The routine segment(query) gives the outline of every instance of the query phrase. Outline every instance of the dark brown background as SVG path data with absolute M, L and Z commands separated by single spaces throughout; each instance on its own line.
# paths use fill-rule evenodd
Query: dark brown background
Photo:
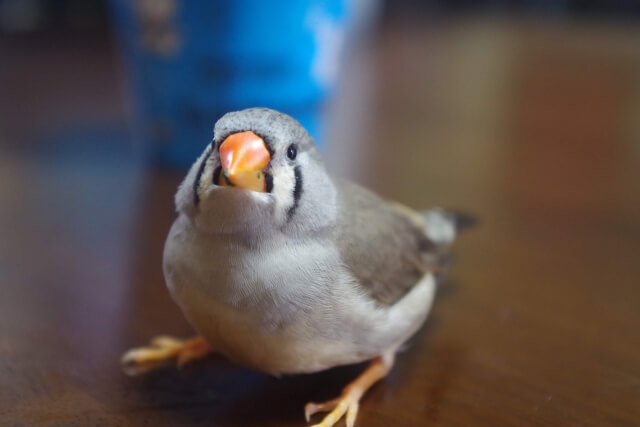
M 456 246 L 457 261 L 449 281 L 440 291 L 432 315 L 387 378 L 364 396 L 357 426 L 492 425 L 639 425 L 640 421 L 640 57 L 637 26 L 492 21 L 476 18 L 431 23 L 391 20 L 349 58 L 343 89 L 331 108 L 334 119 L 328 152 L 329 166 L 390 197 L 415 207 L 443 205 L 475 212 L 482 220 L 481 227 L 461 237 Z M 125 138 L 116 55 L 103 37 L 73 37 L 55 33 L 46 40 L 25 37 L 0 39 L 0 235 L 0 425 L 137 425 L 304 426 L 303 403 L 335 396 L 363 367 L 346 367 L 315 375 L 277 379 L 236 367 L 216 357 L 179 370 L 171 366 L 143 376 L 127 377 L 117 362 L 123 351 L 161 333 L 188 337 L 192 332 L 165 290 L 161 270 L 162 243 L 173 219 L 172 195 L 183 174 L 157 171 L 140 163 Z

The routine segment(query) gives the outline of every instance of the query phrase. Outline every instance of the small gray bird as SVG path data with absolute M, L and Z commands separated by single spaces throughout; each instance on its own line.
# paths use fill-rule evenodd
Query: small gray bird
M 324 403 L 308 403 L 305 408 L 306 419 L 316 412 L 330 412 L 319 425 L 332 427 L 345 413 L 347 426 L 354 426 L 360 398 L 369 387 L 390 372 L 396 352 L 422 325 L 431 307 L 436 287 L 435 274 L 441 270 L 443 257 L 456 232 L 455 216 L 437 209 L 421 213 L 383 199 L 358 185 L 329 176 L 310 135 L 291 117 L 262 107 L 225 114 L 215 125 L 213 141 L 191 168 L 175 196 L 178 215 L 169 233 L 164 250 L 164 273 L 170 293 L 200 336 L 186 341 L 158 336 L 150 346 L 131 350 L 123 356 L 123 362 L 137 364 L 174 358 L 181 364 L 216 351 L 238 364 L 275 375 L 315 372 L 337 366 L 372 360 L 367 370 L 344 389 L 340 397 Z

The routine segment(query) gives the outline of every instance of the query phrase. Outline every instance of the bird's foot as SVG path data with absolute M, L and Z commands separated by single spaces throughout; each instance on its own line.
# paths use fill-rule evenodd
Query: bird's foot
M 194 360 L 201 359 L 214 352 L 210 345 L 201 336 L 183 340 L 165 336 L 158 336 L 152 340 L 150 346 L 131 349 L 124 354 L 121 359 L 121 363 L 127 365 L 142 365 L 161 362 L 176 359 L 179 367 Z
M 363 394 L 377 381 L 387 375 L 393 363 L 393 357 L 384 358 L 378 357 L 372 361 L 369 367 L 355 380 L 345 387 L 340 397 L 321 403 L 316 403 L 310 402 L 305 405 L 305 416 L 308 423 L 311 417 L 314 413 L 332 411 L 319 423 L 311 427 L 332 427 L 336 423 L 346 414 L 346 426 L 350 427 L 354 426 L 359 407 L 359 401 Z

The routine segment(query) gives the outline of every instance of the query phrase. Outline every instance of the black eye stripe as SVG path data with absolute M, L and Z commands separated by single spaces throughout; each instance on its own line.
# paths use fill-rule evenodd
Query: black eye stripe
M 221 170 L 222 169 L 221 166 L 217 166 L 213 173 L 212 182 L 214 185 L 218 185 L 218 181 L 220 176 Z
M 267 193 L 271 193 L 273 189 L 273 175 L 272 177 L 271 173 L 266 173 L 264 174 L 266 185 L 266 191 Z
M 300 166 L 295 166 L 294 171 L 295 183 L 293 193 L 293 198 L 294 200 L 292 205 L 287 212 L 287 221 L 290 221 L 295 213 L 298 207 L 303 190 L 303 178 L 301 173 Z

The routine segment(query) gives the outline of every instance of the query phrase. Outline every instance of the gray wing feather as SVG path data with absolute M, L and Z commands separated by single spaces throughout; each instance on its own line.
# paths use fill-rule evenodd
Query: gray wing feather
M 420 215 L 405 207 L 387 202 L 368 190 L 346 181 L 338 181 L 340 210 L 335 239 L 343 261 L 363 288 L 379 305 L 391 305 L 407 293 L 424 275 L 428 271 L 436 271 L 441 258 L 438 246 L 426 236 Z

